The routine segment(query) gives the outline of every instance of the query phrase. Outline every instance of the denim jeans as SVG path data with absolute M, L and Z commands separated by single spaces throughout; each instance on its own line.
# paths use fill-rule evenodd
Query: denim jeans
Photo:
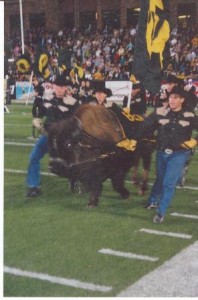
M 28 187 L 39 187 L 41 183 L 40 168 L 40 161 L 43 157 L 48 151 L 47 140 L 47 136 L 45 135 L 41 135 L 34 147 L 30 155 L 27 178 L 26 179 L 26 183 Z
M 189 150 L 183 150 L 175 151 L 169 155 L 163 151 L 158 150 L 156 156 L 156 160 L 157 174 L 156 179 L 152 188 L 148 201 L 149 204 L 154 203 L 159 205 L 157 209 L 157 213 L 163 216 L 166 212 L 173 198 L 178 180 L 180 176 L 186 162 L 189 158 L 191 151 Z

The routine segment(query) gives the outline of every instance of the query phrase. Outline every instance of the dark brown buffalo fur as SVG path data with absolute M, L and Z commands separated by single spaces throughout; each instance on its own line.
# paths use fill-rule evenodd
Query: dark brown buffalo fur
M 124 134 L 118 120 L 112 112 L 102 106 L 88 105 L 82 105 L 75 113 L 73 117 L 67 120 L 62 120 L 57 122 L 52 125 L 49 131 L 49 152 L 51 159 L 50 164 L 50 168 L 55 174 L 69 178 L 71 180 L 77 180 L 81 182 L 90 195 L 89 203 L 89 207 L 93 207 L 98 205 L 99 200 L 102 190 L 102 184 L 107 178 L 111 179 L 113 187 L 121 196 L 124 199 L 129 197 L 129 192 L 124 185 L 124 181 L 126 173 L 134 163 L 134 152 L 124 150 L 116 147 L 116 143 L 124 138 Z
M 121 126 L 117 118 L 112 111 L 103 107 L 104 106 L 96 105 L 84 105 L 79 107 L 79 109 L 75 112 L 75 116 L 80 120 L 83 125 L 83 129 L 91 136 L 99 140 L 103 143 L 116 143 L 123 139 L 124 138 L 124 134 Z

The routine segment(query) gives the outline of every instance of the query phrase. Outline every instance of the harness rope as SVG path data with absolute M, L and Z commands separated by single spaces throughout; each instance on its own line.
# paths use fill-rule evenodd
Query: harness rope
M 69 166 L 70 168 L 74 168 L 73 167 L 81 165 L 92 162 L 96 162 L 98 159 L 102 159 L 110 157 L 110 156 L 115 154 L 118 152 L 116 151 L 112 151 L 114 152 L 110 152 L 105 154 L 101 154 L 101 155 L 94 158 L 87 159 L 80 162 L 70 163 Z M 68 167 L 65 162 L 64 159 L 58 158 L 52 158 L 51 161 L 55 161 L 60 162 L 63 166 Z

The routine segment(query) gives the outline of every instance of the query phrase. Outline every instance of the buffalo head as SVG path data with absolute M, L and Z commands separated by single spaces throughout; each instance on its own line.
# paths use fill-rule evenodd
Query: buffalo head
M 82 138 L 82 126 L 80 121 L 75 117 L 73 117 L 66 120 L 60 120 L 53 123 L 49 130 L 48 135 L 48 142 L 49 154 L 51 158 L 49 163 L 49 167 L 52 172 L 60 176 L 70 177 L 73 172 L 75 164 L 78 160 L 79 156 L 79 143 Z

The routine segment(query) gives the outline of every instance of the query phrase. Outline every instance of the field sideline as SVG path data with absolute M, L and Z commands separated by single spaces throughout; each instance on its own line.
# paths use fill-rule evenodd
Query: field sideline
M 98 209 L 87 210 L 87 194 L 70 193 L 67 179 L 49 176 L 47 155 L 41 163 L 43 193 L 41 197 L 27 202 L 25 195 L 25 175 L 27 168 L 29 154 L 34 141 L 30 140 L 31 134 L 31 105 L 13 104 L 9 106 L 10 114 L 5 114 L 4 120 L 5 124 L 4 163 L 4 297 L 111 297 L 120 296 L 132 284 L 138 283 L 140 279 L 158 270 L 165 265 L 179 253 L 187 253 L 189 246 L 195 245 L 198 238 L 197 225 L 198 221 L 197 176 L 198 159 L 197 152 L 193 155 L 187 178 L 186 186 L 177 190 L 174 200 L 163 225 L 152 224 L 152 218 L 155 212 L 145 210 L 143 206 L 147 196 L 140 197 L 131 182 L 131 174 L 127 174 L 126 185 L 132 194 L 128 201 L 121 201 L 119 197 L 112 189 L 110 181 L 106 180 Z M 151 185 L 155 176 L 155 159 L 153 158 L 150 180 Z M 175 280 L 175 291 L 173 281 L 173 296 L 178 296 L 178 285 Z M 170 296 L 164 289 L 161 297 Z M 140 292 L 139 296 L 145 297 L 147 295 Z M 156 296 L 151 289 L 150 296 Z M 192 283 L 195 274 L 191 274 Z M 193 296 L 193 292 L 184 296 Z

